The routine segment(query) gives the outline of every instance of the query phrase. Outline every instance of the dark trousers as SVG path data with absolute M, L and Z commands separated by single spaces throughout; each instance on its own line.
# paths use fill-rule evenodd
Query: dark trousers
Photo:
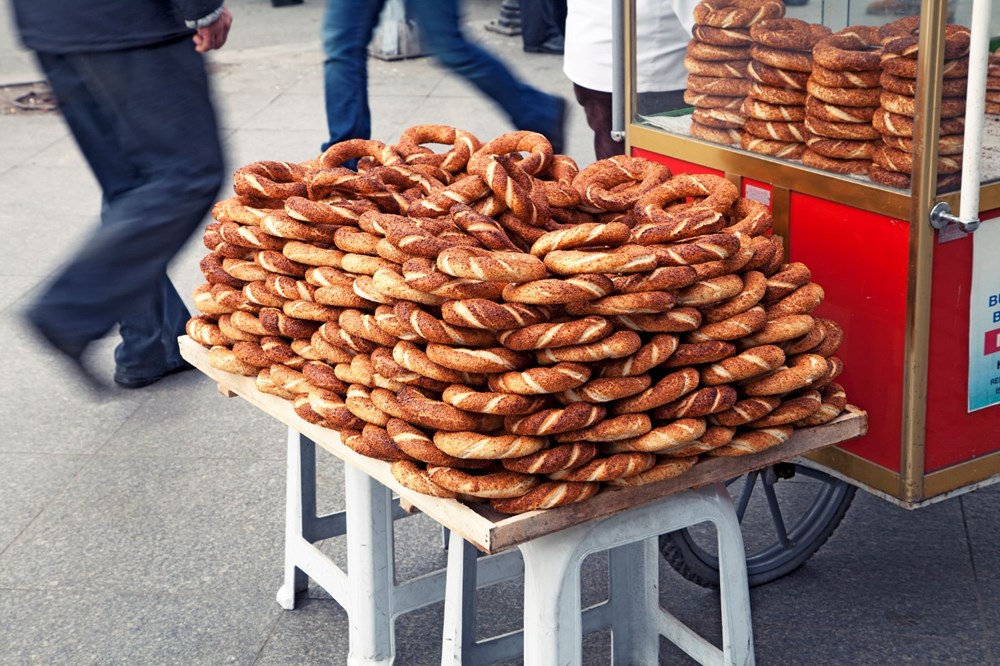
M 520 10 L 522 38 L 524 47 L 540 47 L 548 40 L 563 36 L 565 32 L 566 9 L 566 0 L 520 0 Z
M 30 308 L 28 316 L 66 350 L 81 350 L 119 324 L 122 342 L 116 350 L 116 379 L 132 380 L 154 377 L 181 364 L 176 339 L 190 314 L 166 275 L 167 265 L 201 224 L 221 188 L 224 167 L 221 145 L 202 55 L 196 53 L 189 38 L 153 46 L 114 52 L 67 54 L 38 53 L 38 59 L 51 84 L 69 128 L 100 185 L 103 197 L 100 222 Z
M 624 154 L 625 144 L 611 139 L 612 121 L 612 93 L 594 90 L 575 84 L 573 85 L 576 99 L 583 109 L 589 126 L 594 131 L 594 141 L 595 155 L 598 160 L 618 155 Z M 687 107 L 683 99 L 684 90 L 642 93 L 638 95 L 638 113 L 643 114 L 661 112 Z

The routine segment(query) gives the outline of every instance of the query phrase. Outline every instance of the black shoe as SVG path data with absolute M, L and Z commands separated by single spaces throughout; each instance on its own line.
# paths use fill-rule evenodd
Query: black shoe
M 85 362 L 83 356 L 88 343 L 81 344 L 59 339 L 53 332 L 37 321 L 29 313 L 27 320 L 33 329 L 48 345 L 52 349 L 58 352 L 62 356 L 77 375 L 96 396 L 108 394 L 109 387 Z
M 549 39 L 539 45 L 524 45 L 523 50 L 529 53 L 556 54 L 560 55 L 564 53 L 564 40 L 562 36 L 556 36 Z
M 145 387 L 155 383 L 168 376 L 195 369 L 192 365 L 186 361 L 182 360 L 181 364 L 161 374 L 155 376 L 143 378 L 127 378 L 115 376 L 114 380 L 115 384 L 126 389 L 137 389 Z

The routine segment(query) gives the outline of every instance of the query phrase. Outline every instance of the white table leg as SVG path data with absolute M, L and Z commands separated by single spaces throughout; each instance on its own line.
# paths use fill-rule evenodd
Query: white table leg
M 298 433 L 289 428 L 287 438 L 286 493 L 284 578 L 283 584 L 277 594 L 277 601 L 284 608 L 288 610 L 294 609 L 296 593 L 307 589 L 308 581 L 306 574 L 295 566 L 296 559 L 295 548 L 304 540 L 303 529 L 304 522 L 303 501 L 303 443 Z M 313 455 L 312 468 L 313 487 L 315 484 L 315 464 Z M 310 441 L 309 446 L 315 446 Z

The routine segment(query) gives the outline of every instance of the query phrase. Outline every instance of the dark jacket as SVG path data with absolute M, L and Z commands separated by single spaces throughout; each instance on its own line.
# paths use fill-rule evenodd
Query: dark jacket
M 222 6 L 222 0 L 12 0 L 16 20 L 24 46 L 35 51 L 53 53 L 69 53 L 119 50 L 155 44 L 193 33 L 190 28 L 185 27 L 184 21 L 201 19 Z

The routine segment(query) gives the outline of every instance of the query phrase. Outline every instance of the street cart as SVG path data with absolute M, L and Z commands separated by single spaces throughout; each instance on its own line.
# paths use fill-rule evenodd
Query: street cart
M 834 39 L 831 53 L 842 60 L 875 57 L 879 69 L 846 66 L 841 75 L 858 89 L 836 88 L 829 79 L 817 85 L 817 68 L 830 79 L 832 64 L 814 52 L 813 74 L 794 71 L 783 89 L 766 76 L 778 69 L 765 56 L 791 52 L 756 43 L 750 49 L 749 102 L 738 108 L 747 126 L 699 132 L 699 120 L 721 118 L 717 96 L 707 101 L 688 87 L 692 108 L 678 111 L 648 108 L 633 82 L 644 43 L 635 37 L 636 3 L 630 0 L 619 7 L 621 75 L 618 87 L 624 113 L 620 127 L 629 153 L 665 163 L 676 173 L 712 173 L 724 176 L 739 186 L 741 195 L 771 206 L 775 233 L 785 236 L 788 262 L 805 262 L 826 293 L 818 312 L 844 325 L 842 383 L 854 402 L 870 412 L 868 435 L 747 476 L 729 485 L 744 525 L 751 585 L 765 583 L 796 569 L 820 547 L 839 523 L 858 488 L 912 510 L 1000 481 L 1000 275 L 996 267 L 1000 246 L 1000 130 L 996 93 L 987 89 L 989 29 L 997 24 L 988 0 L 854 3 L 833 0 L 786 7 L 785 17 L 796 17 L 826 34 L 861 33 L 881 37 L 882 44 L 855 37 Z M 674 567 L 689 579 L 708 585 L 718 584 L 713 552 L 700 535 L 688 530 L 663 536 L 660 548 Z M 859 100 L 877 100 L 856 140 L 827 130 L 853 126 L 821 113 L 862 111 Z M 805 125 L 804 146 L 759 137 L 762 121 L 772 128 Z M 771 123 L 749 106 L 768 97 L 754 93 L 788 94 L 765 102 L 764 109 L 794 111 L 793 122 Z M 816 154 L 820 148 L 865 148 L 859 155 Z M 907 33 L 887 47 L 892 20 Z M 697 27 L 688 52 L 689 72 L 694 48 L 706 31 Z M 859 163 L 835 158 L 862 156 L 875 166 L 858 169 Z M 909 19 L 875 12 L 910 11 Z M 856 97 L 838 105 L 837 93 Z M 956 43 L 964 33 L 967 49 Z M 875 87 L 860 89 L 864 78 Z M 705 86 L 705 71 L 696 83 Z

